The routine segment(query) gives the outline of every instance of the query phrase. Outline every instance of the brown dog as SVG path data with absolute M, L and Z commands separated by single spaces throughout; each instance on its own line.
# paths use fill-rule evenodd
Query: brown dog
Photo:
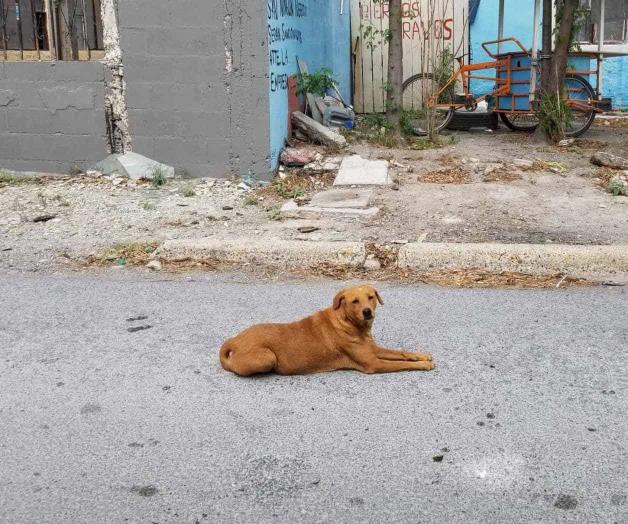
M 435 366 L 431 355 L 391 350 L 378 346 L 373 340 L 371 329 L 377 304 L 383 302 L 376 290 L 369 286 L 360 286 L 340 291 L 334 298 L 332 307 L 317 312 L 297 322 L 281 324 L 261 324 L 250 327 L 235 337 L 226 341 L 220 349 L 220 360 L 224 369 L 242 376 L 272 372 L 285 375 L 313 373 L 343 369 L 352 369 L 367 373 L 380 373 L 410 370 L 432 370 Z

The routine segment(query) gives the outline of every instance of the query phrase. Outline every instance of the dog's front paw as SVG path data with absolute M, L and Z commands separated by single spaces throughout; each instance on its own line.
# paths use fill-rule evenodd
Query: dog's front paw
M 428 353 L 412 353 L 414 360 L 421 361 L 432 361 L 433 359 L 432 355 Z

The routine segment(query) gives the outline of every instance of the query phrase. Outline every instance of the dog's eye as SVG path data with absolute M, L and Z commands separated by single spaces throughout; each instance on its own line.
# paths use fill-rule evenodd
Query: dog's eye
M 353 299 L 353 304 L 357 304 L 359 303 L 359 299 L 355 299 L 354 301 Z
M 373 300 L 375 298 L 372 296 L 368 296 L 369 301 L 370 300 Z

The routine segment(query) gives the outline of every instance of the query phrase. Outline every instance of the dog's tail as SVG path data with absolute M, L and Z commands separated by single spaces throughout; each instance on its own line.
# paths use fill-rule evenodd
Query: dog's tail
M 231 371 L 230 360 L 234 353 L 235 349 L 231 345 L 229 340 L 222 345 L 219 355 L 222 367 L 226 370 Z

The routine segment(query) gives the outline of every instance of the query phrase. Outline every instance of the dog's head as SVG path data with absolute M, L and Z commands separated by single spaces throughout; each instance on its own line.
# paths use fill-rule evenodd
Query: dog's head
M 339 291 L 334 298 L 333 305 L 333 309 L 337 311 L 341 310 L 349 321 L 358 326 L 370 326 L 374 320 L 376 307 L 378 303 L 383 305 L 383 302 L 378 292 L 372 286 L 357 286 Z

